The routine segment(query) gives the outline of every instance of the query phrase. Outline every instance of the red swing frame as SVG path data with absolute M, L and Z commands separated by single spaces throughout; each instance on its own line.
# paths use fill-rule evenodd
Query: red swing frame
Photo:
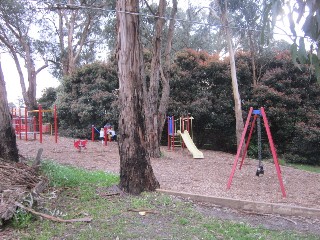
M 276 151 L 272 137 L 266 114 L 264 109 L 265 108 L 261 107 L 259 112 L 259 110 L 254 110 L 251 106 L 248 115 L 243 132 L 242 133 L 241 139 L 234 162 L 231 173 L 229 177 L 227 185 L 227 189 L 230 189 L 233 177 L 237 166 L 241 151 L 243 145 L 250 121 L 253 112 L 255 114 L 254 115 L 249 134 L 244 152 L 242 156 L 241 162 L 239 168 L 240 170 L 242 166 L 247 153 L 252 134 L 258 114 L 261 114 L 267 134 L 271 151 L 276 169 L 279 182 L 283 197 L 286 197 L 286 193 L 283 182 L 281 174 L 281 171 Z

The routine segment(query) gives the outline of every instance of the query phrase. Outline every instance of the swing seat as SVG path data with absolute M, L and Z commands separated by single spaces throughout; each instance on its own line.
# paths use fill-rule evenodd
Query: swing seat
M 260 174 L 264 175 L 264 171 L 263 166 L 260 166 L 257 168 L 256 175 L 257 176 L 259 177 Z

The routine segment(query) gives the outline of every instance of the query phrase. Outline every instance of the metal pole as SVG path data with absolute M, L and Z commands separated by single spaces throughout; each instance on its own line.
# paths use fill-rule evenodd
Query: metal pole
M 240 164 L 239 169 L 241 169 L 245 158 L 247 153 L 248 147 L 250 143 L 251 138 L 255 124 L 256 118 L 257 120 L 257 115 L 254 115 L 254 118 L 252 122 L 251 127 L 247 141 L 244 153 L 243 154 L 242 159 Z
M 39 133 L 40 137 L 39 137 L 40 139 L 40 143 L 42 143 L 42 107 L 40 103 L 38 107 L 39 109 L 39 115 L 38 113 L 39 119 Z
M 242 146 L 244 142 L 245 136 L 247 131 L 251 116 L 253 109 L 251 106 L 250 108 L 246 122 L 244 129 L 242 133 L 240 144 L 239 144 L 236 156 L 234 162 L 232 170 L 227 184 L 227 189 L 231 189 L 230 188 L 232 181 L 237 165 L 239 157 L 241 152 Z
M 262 113 L 264 123 L 268 138 L 270 147 L 273 157 L 277 173 L 280 186 L 283 196 L 284 197 L 286 197 L 286 194 L 282 178 L 281 173 L 281 172 L 277 156 L 275 147 L 273 141 L 271 133 L 268 122 L 265 111 L 263 107 L 261 107 L 261 115 Z
M 33 116 L 33 128 L 34 136 L 34 140 L 36 140 L 36 118 L 37 117 Z
M 58 139 L 57 140 L 58 136 L 58 131 L 57 116 L 57 109 L 55 104 L 54 106 L 54 123 L 55 137 L 55 143 L 57 143 Z
M 27 121 L 28 123 L 27 119 L 28 121 L 28 116 L 27 107 L 25 107 L 25 139 L 27 142 L 28 138 L 27 134 L 28 136 L 27 132 L 28 134 L 28 125 Z
M 19 108 L 19 137 L 21 141 L 22 137 L 21 132 L 22 126 L 22 121 L 21 112 L 21 108 Z
M 91 134 L 92 142 L 94 142 L 94 134 L 95 128 L 94 130 L 94 125 L 92 125 L 92 133 Z
M 104 126 L 104 145 L 107 146 L 108 137 L 107 134 L 107 127 Z

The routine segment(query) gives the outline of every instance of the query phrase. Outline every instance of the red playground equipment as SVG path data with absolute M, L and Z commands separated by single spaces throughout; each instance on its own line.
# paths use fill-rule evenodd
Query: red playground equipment
M 251 138 L 254 126 L 256 121 L 258 126 L 258 136 L 259 140 L 258 145 L 261 140 L 260 115 L 262 117 L 268 138 L 271 151 L 273 157 L 274 163 L 277 173 L 278 179 L 282 193 L 283 197 L 286 197 L 286 194 L 281 174 L 281 172 L 276 152 L 268 122 L 264 108 L 262 106 L 259 110 L 255 110 L 251 107 L 248 114 L 244 129 L 242 133 L 241 139 L 234 162 L 230 176 L 227 185 L 227 189 L 230 189 L 232 181 L 238 162 L 245 138 L 248 128 L 253 113 L 254 116 L 251 125 L 250 131 L 247 139 L 247 143 L 245 147 L 239 169 L 241 169 L 242 166 L 247 153 L 248 148 Z M 257 170 L 256 175 L 259 176 L 259 174 L 264 174 L 263 167 L 261 163 L 261 150 L 260 148 L 259 155 L 259 165 Z M 261 148 L 261 142 L 259 147 Z M 260 138 L 259 136 L 260 133 Z
M 21 141 L 23 134 L 27 142 L 28 138 L 28 134 L 29 135 L 33 136 L 34 141 L 38 133 L 39 135 L 40 144 L 42 142 L 43 133 L 50 133 L 55 136 L 55 143 L 57 143 L 58 130 L 57 117 L 57 109 L 55 105 L 53 110 L 43 110 L 41 105 L 39 105 L 37 110 L 28 111 L 26 107 L 22 112 L 20 107 L 19 109 L 12 108 L 11 112 L 12 116 L 12 124 L 16 134 Z M 53 112 L 54 118 L 54 122 L 53 126 L 50 124 L 44 124 L 42 119 L 45 112 Z M 32 117 L 28 115 L 31 113 L 38 113 L 38 120 L 35 115 Z
M 76 140 L 78 141 L 74 141 L 74 147 L 79 150 L 80 153 L 82 149 L 86 149 L 86 145 L 88 141 L 89 140 Z
M 108 138 L 108 130 L 112 129 L 112 126 L 111 125 L 107 125 L 103 127 L 103 131 L 104 133 L 103 137 L 104 139 L 103 141 L 105 146 L 107 146 L 107 142 L 112 140 Z M 94 126 L 96 125 L 92 125 L 91 130 L 91 136 L 92 142 L 94 142 L 95 134 L 95 130 L 99 135 L 100 133 L 100 131 Z

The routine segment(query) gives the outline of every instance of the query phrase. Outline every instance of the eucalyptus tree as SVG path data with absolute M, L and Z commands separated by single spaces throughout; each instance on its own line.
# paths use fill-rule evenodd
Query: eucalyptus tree
M 177 15 L 177 19 L 181 19 L 176 23 L 176 26 L 173 44 L 173 50 L 177 52 L 183 49 L 188 48 L 193 49 L 199 51 L 205 51 L 209 53 L 220 53 L 224 47 L 223 42 L 224 42 L 220 37 L 220 28 L 212 19 L 206 7 L 199 8 L 198 6 L 194 6 L 191 4 L 189 4 L 187 9 L 179 9 Z
M 235 56 L 233 38 L 232 31 L 234 22 L 229 21 L 229 13 L 230 3 L 226 0 L 216 0 L 211 2 L 209 7 L 210 13 L 215 24 L 219 25 L 221 29 L 220 30 L 225 33 L 219 37 L 226 39 L 226 44 L 228 51 L 230 66 L 231 81 L 233 94 L 234 104 L 234 108 L 236 124 L 236 132 L 237 144 L 239 145 L 244 126 L 243 122 L 242 113 L 241 99 L 239 91 L 237 75 L 235 60 Z
M 239 1 L 232 1 L 232 4 L 229 4 L 229 9 L 232 20 L 234 22 L 233 35 L 235 37 L 238 39 L 238 47 L 244 50 L 249 50 L 251 56 L 252 78 L 252 83 L 253 87 L 256 87 L 259 76 L 256 67 L 257 64 L 256 59 L 258 58 L 260 50 L 264 49 L 260 45 L 260 29 L 262 28 L 263 4 L 263 0 L 251 1 L 253 0 L 243 0 Z
M 288 18 L 291 34 L 289 34 L 293 42 L 291 46 L 291 52 L 293 63 L 299 67 L 299 63 L 305 64 L 306 63 L 312 66 L 310 69 L 315 71 L 319 83 L 320 81 L 320 45 L 319 41 L 320 37 L 320 2 L 313 0 L 297 0 L 293 1 L 275 0 L 274 1 L 268 0 L 264 0 L 264 24 L 262 33 L 269 31 L 274 29 L 278 16 L 283 14 L 283 9 L 286 8 L 288 12 L 287 16 Z M 299 30 L 304 31 L 304 37 L 298 34 Z M 269 39 L 263 33 L 262 39 L 268 41 Z M 307 51 L 307 46 L 311 47 Z M 300 30 L 298 25 L 302 26 Z
M 41 18 L 36 8 L 34 3 L 28 1 L 16 0 L 10 1 L 2 1 L 0 5 L 0 41 L 5 51 L 9 53 L 13 59 L 18 73 L 24 101 L 27 107 L 31 109 L 36 108 L 36 96 L 37 74 L 48 66 L 46 60 L 41 67 L 37 68 L 35 63 L 39 56 L 39 53 L 36 45 L 42 42 L 35 38 L 37 34 L 35 30 L 39 18 Z M 25 67 L 26 68 L 28 88 L 26 86 L 26 80 L 23 72 Z
M 124 12 L 139 13 L 139 0 L 133 0 L 128 2 L 124 0 L 117 0 L 117 15 L 118 43 L 117 48 L 119 84 L 119 98 L 121 107 L 119 121 L 119 142 L 120 164 L 120 186 L 124 191 L 135 194 L 139 194 L 143 191 L 150 191 L 154 190 L 160 186 L 153 172 L 151 165 L 147 147 L 146 124 L 144 112 L 143 108 L 146 100 L 144 97 L 143 82 L 143 60 L 142 49 L 139 30 L 139 16 L 134 14 L 128 14 Z
M 4 76 L 2 71 L 1 62 L 0 63 L 0 159 L 6 160 L 7 161 L 11 161 L 18 162 L 18 151 L 16 143 L 16 138 L 14 129 L 12 128 L 12 124 L 10 114 L 10 110 L 8 106 L 7 98 L 7 94 L 5 85 Z
M 166 111 L 169 99 L 169 74 L 171 45 L 173 36 L 175 15 L 177 10 L 177 1 L 173 0 L 173 7 L 171 13 L 171 19 L 168 26 L 167 41 L 164 51 L 164 56 L 162 56 L 162 41 L 165 22 L 164 16 L 167 3 L 166 0 L 160 0 L 155 15 L 154 36 L 152 40 L 152 45 L 150 69 L 150 74 L 147 79 L 145 75 L 145 68 L 143 56 L 143 48 L 141 38 L 139 12 L 139 0 L 134 0 L 131 1 L 117 0 L 117 55 L 118 63 L 119 89 L 120 114 L 119 121 L 119 142 L 120 164 L 120 185 L 123 190 L 131 193 L 138 194 L 144 191 L 152 191 L 160 186 L 154 175 L 150 162 L 150 156 L 160 157 L 160 139 L 166 116 Z
M 42 51 L 53 64 L 53 73 L 57 76 L 68 76 L 72 74 L 76 68 L 85 63 L 90 63 L 96 60 L 97 52 L 105 43 L 103 33 L 104 24 L 108 21 L 108 13 L 114 8 L 115 0 L 89 0 L 85 1 L 75 0 L 50 0 L 43 3 L 44 7 L 45 16 L 42 20 L 42 29 L 41 33 L 43 38 L 51 40 L 45 46 L 44 44 Z

